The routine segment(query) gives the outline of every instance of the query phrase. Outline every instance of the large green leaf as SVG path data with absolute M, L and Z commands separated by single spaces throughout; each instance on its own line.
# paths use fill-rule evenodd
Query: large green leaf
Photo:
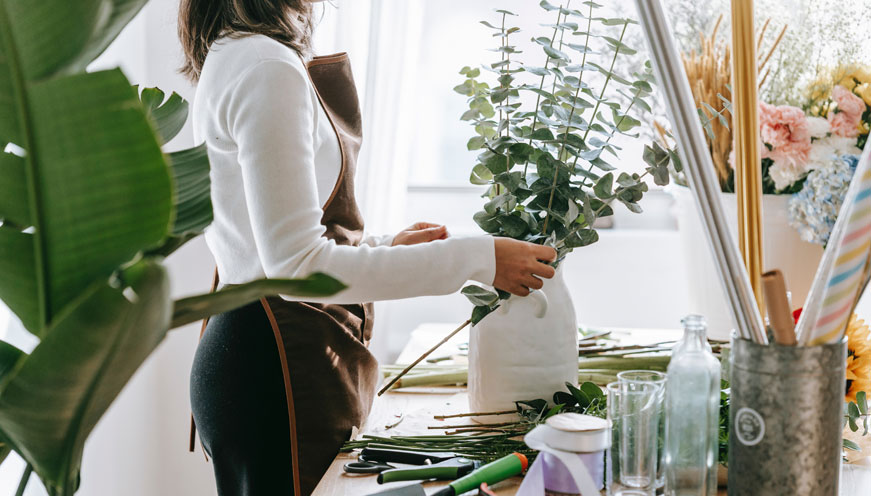
M 101 0 L 53 1 L 0 0 L 0 90 L 8 90 L 0 103 L 0 132 L 25 150 L 25 161 L 4 155 L 0 166 L 11 171 L 0 183 L 0 194 L 9 195 L 10 200 L 0 202 L 0 216 L 10 221 L 3 227 L 34 227 L 24 235 L 2 234 L 0 251 L 7 255 L 2 265 L 16 267 L 17 278 L 0 278 L 0 294 L 31 332 L 40 336 L 58 312 L 94 281 L 107 276 L 143 248 L 157 244 L 167 234 L 172 206 L 172 184 L 161 152 L 135 93 L 119 70 L 64 76 L 88 50 L 98 51 L 105 47 L 110 32 L 118 32 L 143 2 Z M 36 284 L 18 285 L 23 279 L 32 279 Z
M 210 166 L 205 143 L 196 147 L 168 154 L 172 175 L 175 182 L 175 207 L 176 213 L 171 230 L 172 235 L 177 236 L 193 232 L 201 232 L 213 221 L 213 212 L 211 200 Z
M 158 246 L 147 251 L 148 254 L 166 257 L 203 232 L 213 219 L 213 212 L 211 200 L 210 166 L 205 143 L 196 147 L 171 153 L 168 156 L 175 185 L 174 207 L 175 213 L 170 235 Z
M 69 70 L 83 71 L 87 65 L 103 52 L 122 30 L 137 14 L 147 4 L 148 0 L 103 0 L 101 13 L 107 13 L 104 19 L 91 34 L 87 44 L 70 65 Z M 68 0 L 54 0 L 58 1 L 70 1 Z
M 38 283 L 34 276 L 36 269 L 34 258 L 34 235 L 3 226 L 0 226 L 0 284 L 0 299 L 18 316 L 26 329 L 40 329 L 38 298 Z
M 24 228 L 31 225 L 27 189 L 26 166 L 24 159 L 9 153 L 0 153 L 0 220 L 13 223 Z
M 79 470 L 84 442 L 97 422 L 129 379 L 164 337 L 170 322 L 169 282 L 165 269 L 155 261 L 143 260 L 124 272 L 121 279 L 122 287 L 113 287 L 107 282 L 98 282 L 85 291 L 56 321 L 30 356 L 20 360 L 3 382 L 0 392 L 0 422 L 3 437 L 31 463 L 52 494 L 71 494 Z
M 165 144 L 174 138 L 183 127 L 188 117 L 188 103 L 174 91 L 167 100 L 163 91 L 158 88 L 145 88 L 140 91 L 140 98 L 147 113 L 154 122 L 161 142 Z
M 42 219 L 34 224 L 42 239 L 45 268 L 43 278 L 49 297 L 48 316 L 58 312 L 96 279 L 107 276 L 143 248 L 158 243 L 166 234 L 170 223 L 172 187 L 165 161 L 133 90 L 119 69 L 104 72 L 66 77 L 34 85 L 31 90 L 34 138 L 37 152 L 29 161 L 38 172 L 36 193 Z
M 3 23 L 2 29 L 8 29 L 16 45 L 24 80 L 33 81 L 61 73 L 80 72 L 103 51 L 145 4 L 148 0 L 0 0 L 0 9 L 8 21 Z
M 264 297 L 281 294 L 292 295 L 303 297 L 322 297 L 332 295 L 348 287 L 331 276 L 321 273 L 315 273 L 305 278 L 299 279 L 265 279 L 243 284 L 229 286 L 217 292 L 185 298 L 175 302 L 171 327 L 175 328 L 204 318 L 216 314 L 228 311 Z

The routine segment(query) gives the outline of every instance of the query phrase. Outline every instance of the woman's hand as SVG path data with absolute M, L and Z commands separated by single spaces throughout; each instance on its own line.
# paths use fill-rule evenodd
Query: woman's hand
M 436 240 L 447 239 L 449 236 L 446 226 L 424 222 L 419 222 L 397 234 L 394 238 L 392 246 L 403 245 L 411 245 L 430 242 Z
M 527 296 L 531 289 L 539 289 L 544 285 L 539 277 L 549 279 L 555 275 L 555 269 L 546 263 L 553 262 L 556 258 L 556 252 L 553 248 L 508 238 L 498 237 L 494 239 L 495 245 L 496 273 L 493 286 L 504 291 L 520 296 Z

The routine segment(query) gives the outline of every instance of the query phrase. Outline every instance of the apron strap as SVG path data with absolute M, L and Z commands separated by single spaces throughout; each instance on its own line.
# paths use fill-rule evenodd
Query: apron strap
M 260 299 L 260 301 L 266 313 L 275 337 L 280 359 L 285 385 L 286 400 L 290 425 L 291 458 L 294 493 L 296 495 L 302 495 L 299 462 L 299 453 L 297 432 L 296 428 L 297 424 L 294 400 L 292 392 L 291 381 L 287 357 L 281 332 L 271 307 L 266 297 Z
M 189 452 L 195 452 L 196 430 L 196 425 L 192 414 L 191 413 L 190 418 Z M 217 265 L 214 270 L 213 279 L 210 292 L 215 292 L 220 281 Z M 209 317 L 205 317 L 202 322 L 199 336 L 200 341 L 203 336 L 209 321 Z M 208 460 L 208 456 L 203 449 L 207 462 Z

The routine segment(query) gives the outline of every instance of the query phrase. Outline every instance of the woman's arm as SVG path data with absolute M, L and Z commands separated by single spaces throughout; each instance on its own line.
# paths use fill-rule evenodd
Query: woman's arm
M 315 104 L 303 65 L 287 61 L 267 60 L 259 63 L 240 78 L 228 101 L 227 116 L 228 129 L 237 146 L 245 196 L 254 238 L 260 260 L 266 275 L 273 278 L 300 277 L 316 271 L 326 272 L 348 284 L 350 288 L 328 300 L 343 303 L 383 300 L 455 292 L 468 278 L 490 285 L 495 277 L 494 241 L 490 237 L 457 238 L 410 246 L 341 246 L 323 237 L 325 229 L 320 222 L 322 212 L 317 194 L 313 144 Z
M 323 213 L 318 199 L 313 146 L 314 120 L 316 99 L 301 61 L 265 60 L 258 63 L 240 77 L 227 100 L 226 115 L 227 128 L 237 147 L 246 205 L 258 256 L 267 278 L 301 277 L 317 271 L 329 273 L 350 287 L 335 296 L 316 301 L 351 303 L 454 293 L 468 280 L 491 284 L 519 295 L 528 294 L 528 288 L 541 288 L 540 277 L 552 277 L 553 269 L 538 260 L 552 261 L 555 257 L 554 249 L 508 239 L 494 239 L 488 236 L 442 239 L 410 245 L 386 246 L 344 246 L 322 237 L 326 229 L 320 222 Z

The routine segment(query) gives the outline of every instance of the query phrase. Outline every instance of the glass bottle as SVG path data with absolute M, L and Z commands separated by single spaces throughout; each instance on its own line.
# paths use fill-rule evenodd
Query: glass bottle
M 663 460 L 665 465 L 665 495 L 670 496 L 715 496 L 717 492 L 717 467 L 720 391 L 720 365 L 706 340 L 706 324 L 703 316 L 689 315 L 683 319 L 684 336 L 674 349 L 667 371 L 665 406 L 666 422 Z

